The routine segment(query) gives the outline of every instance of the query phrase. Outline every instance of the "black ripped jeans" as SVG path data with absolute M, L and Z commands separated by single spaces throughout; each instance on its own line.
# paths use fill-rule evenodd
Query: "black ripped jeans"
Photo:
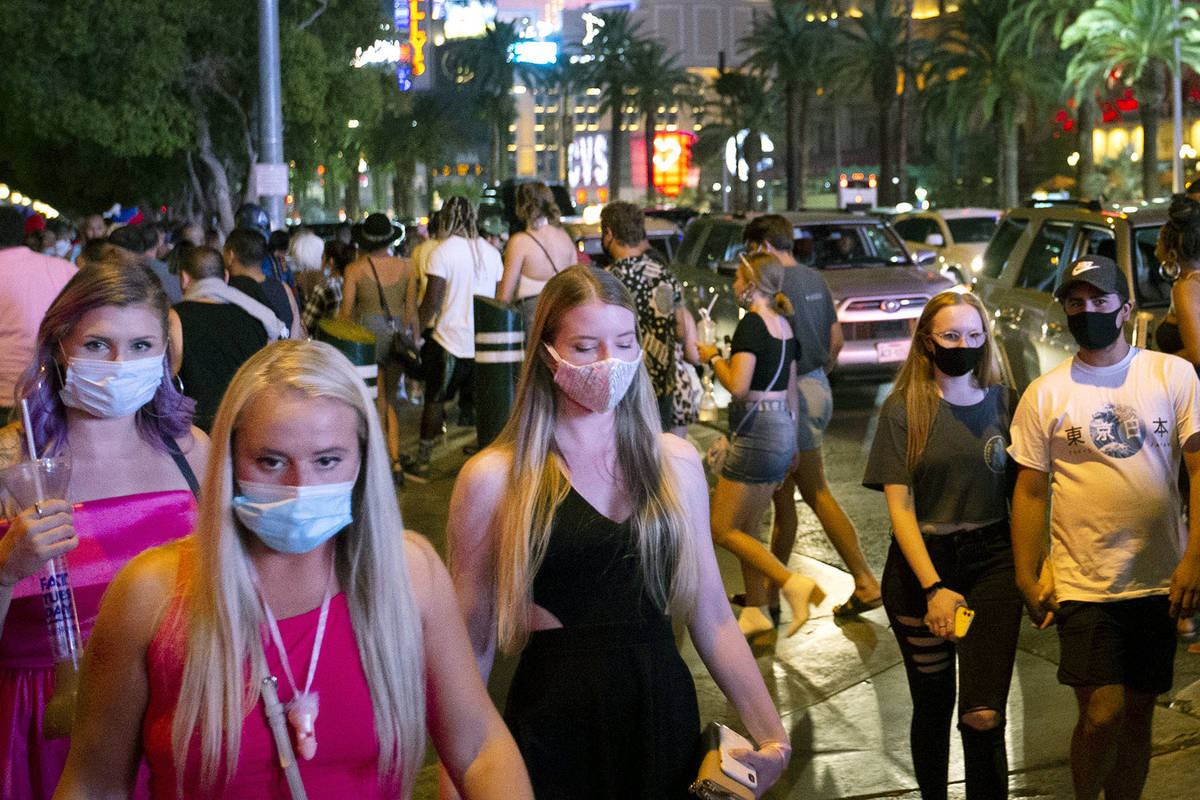
M 917 627 L 900 621 L 900 616 L 923 620 L 927 612 L 926 596 L 894 538 L 891 544 L 882 580 L 882 599 L 904 660 L 913 706 L 910 739 L 916 777 L 924 800 L 943 800 L 947 795 L 950 725 L 955 705 L 955 662 L 957 656 L 959 725 L 964 751 L 967 797 L 971 800 L 1007 797 L 1007 759 L 1004 738 L 1004 717 L 1023 605 L 1015 583 L 1009 526 L 1005 521 L 979 529 L 922 537 L 942 583 L 963 596 L 975 615 L 969 634 L 956 645 L 935 636 L 922 621 Z M 981 710 L 994 710 L 1000 719 L 994 728 L 980 731 L 961 721 L 966 713 Z

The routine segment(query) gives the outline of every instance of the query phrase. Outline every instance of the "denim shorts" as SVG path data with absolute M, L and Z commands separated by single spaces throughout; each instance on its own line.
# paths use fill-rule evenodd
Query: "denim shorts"
M 756 409 L 739 424 L 740 415 L 734 405 L 730 405 L 730 423 L 731 427 L 730 446 L 721 477 L 745 484 L 780 483 L 786 475 L 796 450 L 794 423 L 790 413 L 780 401 L 769 401 L 766 408 Z
M 823 368 L 819 367 L 809 372 L 797 377 L 798 413 L 796 431 L 797 449 L 803 451 L 820 449 L 823 441 L 823 434 L 831 419 L 833 410 L 833 401 L 831 389 L 827 376 Z

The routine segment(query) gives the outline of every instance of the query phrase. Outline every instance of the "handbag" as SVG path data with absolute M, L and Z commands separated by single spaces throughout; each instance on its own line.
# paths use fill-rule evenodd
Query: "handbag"
M 406 374 L 415 378 L 422 378 L 422 367 L 420 351 L 412 337 L 403 329 L 401 321 L 392 315 L 383 292 L 381 282 L 372 259 L 367 257 L 376 282 L 380 303 L 385 315 L 391 337 L 388 343 L 377 343 L 377 346 L 386 347 L 387 361 L 396 365 Z
M 714 440 L 705 453 L 704 462 L 714 476 L 719 477 L 722 471 L 730 449 L 732 440 L 740 430 L 742 426 L 763 401 L 760 397 L 751 407 L 742 418 L 733 432 L 730 436 L 723 435 Z M 773 386 L 780 374 L 786 358 L 786 341 L 781 347 L 781 358 L 775 374 L 768 383 L 768 387 Z
M 721 724 L 711 721 L 701 735 L 700 751 L 701 759 L 696 778 L 689 788 L 692 794 L 705 800 L 754 800 L 755 795 L 752 789 L 732 777 L 723 770 L 721 762 Z

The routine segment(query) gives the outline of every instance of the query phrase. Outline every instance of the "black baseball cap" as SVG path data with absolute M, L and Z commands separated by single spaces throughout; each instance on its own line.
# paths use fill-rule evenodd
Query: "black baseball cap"
M 1069 264 L 1062 270 L 1054 295 L 1060 302 L 1064 299 L 1071 286 L 1080 282 L 1087 283 L 1105 294 L 1117 294 L 1123 302 L 1129 301 L 1128 281 L 1114 260 L 1106 257 L 1097 255 L 1088 255 Z

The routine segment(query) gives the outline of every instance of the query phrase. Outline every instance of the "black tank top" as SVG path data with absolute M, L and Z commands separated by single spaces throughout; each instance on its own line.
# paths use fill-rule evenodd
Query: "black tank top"
M 630 522 L 617 523 L 601 514 L 571 488 L 554 515 L 547 552 L 533 583 L 533 601 L 554 615 L 565 627 L 660 619 L 664 617 L 645 590 L 640 567 L 640 561 Z

